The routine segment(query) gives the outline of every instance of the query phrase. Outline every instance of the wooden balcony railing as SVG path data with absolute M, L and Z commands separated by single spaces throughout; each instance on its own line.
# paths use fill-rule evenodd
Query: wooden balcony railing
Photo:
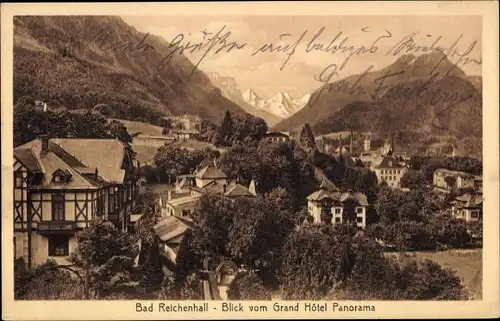
M 38 231 L 45 232 L 55 232 L 68 231 L 72 231 L 76 230 L 76 223 L 73 221 L 48 221 L 44 222 L 38 222 L 38 226 L 37 227 Z

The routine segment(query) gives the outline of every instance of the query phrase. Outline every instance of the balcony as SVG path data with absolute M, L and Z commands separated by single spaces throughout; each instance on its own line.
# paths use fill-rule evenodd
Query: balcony
M 48 221 L 44 222 L 38 222 L 38 224 L 37 229 L 40 234 L 63 234 L 74 233 L 76 230 L 76 223 L 73 221 Z

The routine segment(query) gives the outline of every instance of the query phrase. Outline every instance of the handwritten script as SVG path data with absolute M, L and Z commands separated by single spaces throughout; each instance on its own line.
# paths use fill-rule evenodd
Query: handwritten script
M 319 82 L 320 89 L 308 105 L 314 105 L 324 93 L 333 91 L 361 97 L 365 100 L 376 100 L 381 98 L 388 92 L 398 91 L 404 97 L 431 95 L 430 103 L 445 106 L 436 116 L 449 111 L 459 104 L 471 98 L 470 94 L 459 96 L 447 93 L 433 85 L 442 77 L 450 75 L 456 68 L 471 64 L 482 65 L 482 58 L 472 56 L 475 48 L 479 49 L 478 41 L 466 42 L 462 34 L 458 35 L 453 39 L 444 39 L 439 35 L 419 35 L 416 31 L 399 38 L 393 37 L 393 33 L 385 29 L 377 31 L 369 25 L 358 30 L 363 37 L 349 36 L 342 31 L 334 31 L 330 37 L 326 33 L 326 27 L 321 27 L 317 30 L 304 30 L 296 34 L 281 33 L 274 42 L 248 44 L 244 41 L 235 40 L 232 31 L 225 25 L 218 30 L 201 30 L 201 41 L 191 41 L 186 34 L 181 33 L 173 37 L 163 48 L 165 52 L 159 52 L 159 48 L 153 45 L 148 32 L 138 41 L 111 41 L 112 28 L 105 28 L 90 38 L 85 47 L 92 45 L 103 51 L 127 52 L 131 54 L 144 54 L 150 52 L 157 52 L 160 58 L 155 65 L 157 75 L 166 69 L 175 56 L 188 54 L 191 59 L 194 55 L 193 67 L 183 81 L 188 80 L 204 60 L 219 55 L 226 55 L 236 52 L 247 52 L 250 57 L 269 54 L 283 54 L 280 71 L 284 70 L 299 51 L 304 54 L 317 53 L 328 55 L 326 60 L 332 59 L 333 63 L 327 64 L 321 72 L 312 76 Z M 403 58 L 414 54 L 437 54 L 431 62 L 432 66 L 425 77 L 419 76 L 423 81 L 419 85 L 409 89 L 399 84 L 406 78 L 411 78 L 410 71 L 405 69 L 391 70 L 387 68 L 377 72 L 372 64 L 359 75 L 348 77 L 347 69 L 353 57 L 365 57 L 370 56 Z M 448 46 L 441 45 L 446 41 L 452 45 Z M 360 42 L 359 38 L 371 40 Z M 136 38 L 130 33 L 132 40 Z M 435 126 L 440 126 L 436 121 Z

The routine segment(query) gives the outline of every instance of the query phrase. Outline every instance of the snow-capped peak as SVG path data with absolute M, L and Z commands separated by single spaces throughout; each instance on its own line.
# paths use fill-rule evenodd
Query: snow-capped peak
M 293 99 L 288 93 L 278 92 L 277 94 L 266 100 L 259 98 L 250 88 L 242 93 L 243 96 L 246 102 L 262 110 L 275 115 L 281 118 L 288 118 L 306 105 L 309 100 L 311 94 L 305 94 L 302 98 L 298 99 Z

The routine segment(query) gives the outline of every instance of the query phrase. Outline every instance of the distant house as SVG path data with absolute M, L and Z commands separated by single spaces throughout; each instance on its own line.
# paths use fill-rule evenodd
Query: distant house
M 186 194 L 180 197 L 172 198 L 163 199 L 165 198 L 160 198 L 161 202 L 160 205 L 162 217 L 168 216 L 189 217 L 193 213 L 197 206 L 201 195 Z
M 160 147 L 168 143 L 169 143 L 173 142 L 175 138 L 173 135 L 167 136 L 161 136 L 142 134 L 143 133 L 136 135 L 134 138 L 134 144 L 146 144 L 154 146 Z
M 205 186 L 210 183 L 214 182 L 218 184 L 227 184 L 227 175 L 222 172 L 216 165 L 216 160 L 214 160 L 214 164 L 207 165 L 195 173 L 195 182 L 197 187 L 201 188 Z
M 171 132 L 170 132 L 173 137 L 178 140 L 188 140 L 195 139 L 198 137 L 199 133 L 199 131 L 194 129 L 172 129 Z
M 371 164 L 370 168 L 376 175 L 379 182 L 385 181 L 390 187 L 395 188 L 400 187 L 400 183 L 401 179 L 406 172 L 408 168 L 402 164 L 395 156 L 386 155 L 374 159 Z
M 473 189 L 481 187 L 482 191 L 482 178 L 475 176 L 471 174 L 459 171 L 454 171 L 442 168 L 435 170 L 433 177 L 433 184 L 436 189 L 440 191 L 448 193 L 453 190 L 462 189 Z
M 176 182 L 175 193 L 170 190 L 160 195 L 158 202 L 163 217 L 171 215 L 181 217 L 188 217 L 193 213 L 197 206 L 202 195 L 222 195 L 231 199 L 246 197 L 251 198 L 256 196 L 255 183 L 252 179 L 248 188 L 236 182 L 227 183 L 227 177 L 216 165 L 214 160 L 214 164 L 210 164 L 197 171 L 193 174 L 185 175 L 180 176 Z
M 164 252 L 167 256 L 171 262 L 175 263 L 179 248 L 184 236 L 188 229 L 192 227 L 193 223 L 191 222 L 189 218 L 182 218 L 174 216 L 168 216 L 163 218 L 153 227 L 160 240 L 163 247 Z
M 457 218 L 466 220 L 468 222 L 473 221 L 477 221 L 482 218 L 482 213 L 483 199 L 480 195 L 468 193 L 457 197 L 452 202 L 452 215 Z
M 236 182 L 230 182 L 229 184 L 213 182 L 204 186 L 203 188 L 197 187 L 192 188 L 192 196 L 210 195 L 212 196 L 217 195 L 221 195 L 227 197 L 231 199 L 244 198 L 252 198 L 256 197 L 255 184 L 252 179 L 248 187 Z
M 266 139 L 271 142 L 276 143 L 285 143 L 289 141 L 290 140 L 290 136 L 289 132 L 284 131 L 282 132 L 272 131 L 268 131 L 266 134 L 265 139 Z
M 308 213 L 312 216 L 314 224 L 318 224 L 325 223 L 333 225 L 351 221 L 355 222 L 359 230 L 366 228 L 366 216 L 368 205 L 369 205 L 366 197 L 363 193 L 347 191 L 343 192 L 338 189 L 330 182 L 324 180 L 319 189 L 307 197 L 308 205 Z

